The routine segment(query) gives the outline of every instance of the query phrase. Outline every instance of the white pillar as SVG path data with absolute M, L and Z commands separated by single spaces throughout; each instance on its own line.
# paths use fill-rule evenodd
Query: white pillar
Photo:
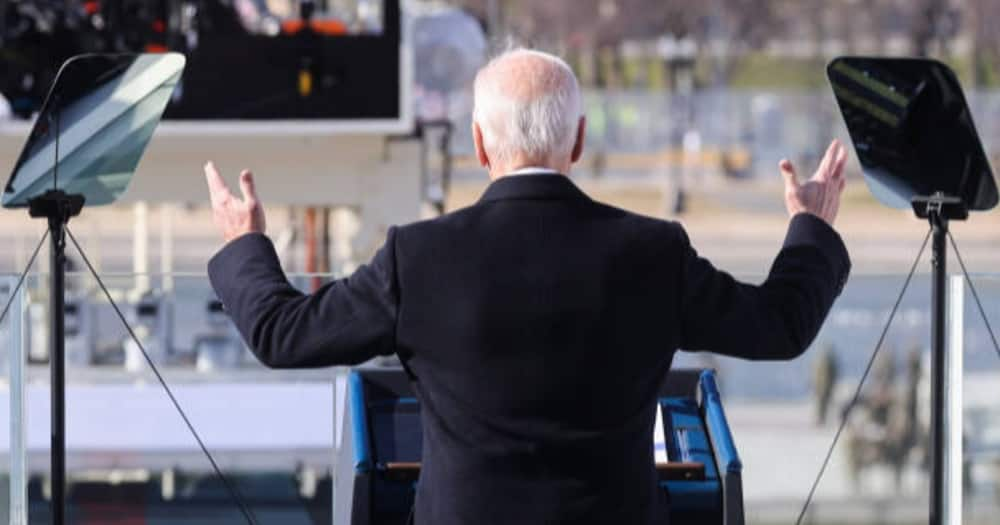
M 16 236 L 14 244 L 14 254 L 13 267 L 17 269 L 21 269 L 25 267 L 27 260 L 27 253 L 25 247 L 25 241 L 26 243 L 25 235 L 20 234 Z
M 960 275 L 950 276 L 948 287 L 948 336 L 945 360 L 946 388 L 944 392 L 944 409 L 943 420 L 946 427 L 946 436 L 944 445 L 945 495 L 942 522 L 947 525 L 962 525 L 963 484 L 963 394 L 964 308 L 964 277 Z
M 100 274 L 102 270 L 102 266 L 103 256 L 101 240 L 102 236 L 101 223 L 99 219 L 89 220 L 89 234 L 84 243 L 88 258 L 96 271 Z M 84 273 L 87 273 L 86 267 L 79 270 Z
M 356 211 L 348 207 L 337 207 L 331 215 L 329 228 L 331 232 L 331 271 L 335 274 L 343 276 L 353 271 L 356 262 L 354 241 L 361 229 L 361 222 Z
M 161 288 L 165 294 L 169 294 L 173 290 L 174 284 L 172 272 L 173 274 L 173 213 L 174 207 L 170 204 L 162 204 L 160 210 L 160 258 Z
M 10 465 L 9 490 L 9 525 L 26 525 L 28 517 L 26 488 L 28 479 L 26 455 L 26 437 L 27 415 L 25 409 L 25 399 L 27 392 L 26 369 L 27 361 L 26 357 L 27 349 L 22 336 L 24 317 L 24 287 L 17 292 L 8 312 L 6 321 L 9 328 L 9 425 L 9 461 Z M 8 290 L 12 292 L 18 280 L 14 277 L 7 280 Z
M 148 249 L 148 205 L 144 200 L 133 204 L 134 219 L 133 228 L 133 272 L 135 275 L 135 285 L 134 292 L 137 296 L 149 290 L 150 286 L 149 280 Z

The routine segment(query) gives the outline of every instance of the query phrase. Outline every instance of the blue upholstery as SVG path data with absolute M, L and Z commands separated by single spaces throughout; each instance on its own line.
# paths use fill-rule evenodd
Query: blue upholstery
M 348 380 L 348 397 L 352 425 L 354 454 L 354 468 L 356 473 L 367 473 L 372 470 L 372 466 L 367 414 L 365 397 L 364 381 L 360 373 L 355 370 L 350 373 Z
M 676 521 L 706 523 L 710 523 L 716 520 L 720 513 L 722 497 L 722 489 L 717 470 L 710 440 L 696 400 L 689 397 L 661 397 L 659 402 L 664 411 L 664 435 L 666 440 L 668 460 L 672 462 L 695 462 L 704 464 L 705 476 L 704 481 L 674 480 L 661 482 L 661 487 L 665 489 L 670 502 L 671 513 Z
M 742 473 L 742 465 L 722 405 L 721 399 L 716 382 L 714 370 L 706 370 L 701 373 L 700 383 L 704 413 L 704 417 L 715 430 L 714 441 L 721 466 L 727 473 Z

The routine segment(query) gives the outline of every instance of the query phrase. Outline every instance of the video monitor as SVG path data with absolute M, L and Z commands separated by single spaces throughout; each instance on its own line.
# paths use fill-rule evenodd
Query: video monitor
M 261 122 L 267 130 L 272 121 L 308 121 L 314 127 L 328 123 L 347 130 L 374 130 L 401 134 L 412 130 L 413 112 L 409 103 L 412 75 L 399 0 L 262 0 L 179 2 L 132 0 L 117 2 L 88 2 L 67 0 L 89 15 L 73 20 L 53 12 L 52 19 L 58 30 L 7 34 L 0 57 L 0 90 L 17 118 L 30 119 L 36 113 L 57 66 L 71 55 L 93 52 L 179 52 L 187 58 L 185 73 L 165 112 L 165 119 L 207 121 L 239 121 L 240 127 Z M 12 17 L 8 25 L 31 27 L 35 19 Z M 60 40 L 49 34 L 73 37 Z
M 53 188 L 83 196 L 88 207 L 112 203 L 127 187 L 184 69 L 185 59 L 180 53 L 160 54 L 98 54 L 77 56 L 66 62 L 59 71 L 4 190 L 2 200 L 3 207 L 26 207 L 31 199 Z
M 980 142 L 970 110 L 957 77 L 949 67 L 935 60 L 894 58 L 840 57 L 828 64 L 827 74 L 870 189 L 881 203 L 896 208 L 910 208 L 913 197 L 928 197 L 940 192 L 946 196 L 960 198 L 969 210 L 985 210 L 994 207 L 998 200 L 997 188 L 989 162 Z

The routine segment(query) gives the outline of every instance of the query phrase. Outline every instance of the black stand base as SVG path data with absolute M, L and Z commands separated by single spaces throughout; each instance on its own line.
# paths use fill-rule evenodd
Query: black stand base
M 51 506 L 52 524 L 59 525 L 65 524 L 65 496 L 66 478 L 65 455 L 65 360 L 64 305 L 65 283 L 65 227 L 70 218 L 81 213 L 85 197 L 78 195 L 70 195 L 60 190 L 50 190 L 40 196 L 29 201 L 29 215 L 35 218 L 46 218 L 48 222 L 50 242 L 50 271 L 49 308 L 50 322 L 49 347 L 51 402 L 51 481 L 52 493 Z

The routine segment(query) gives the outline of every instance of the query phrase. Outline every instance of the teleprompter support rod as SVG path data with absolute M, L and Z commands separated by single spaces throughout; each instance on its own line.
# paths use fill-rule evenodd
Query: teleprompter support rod
M 65 524 L 65 499 L 66 477 L 65 454 L 65 339 L 64 316 L 65 278 L 65 227 L 70 218 L 80 213 L 84 200 L 82 196 L 66 194 L 60 190 L 50 190 L 29 202 L 29 212 L 32 217 L 47 219 L 50 239 L 50 271 L 49 310 L 50 322 L 49 347 L 51 402 L 51 442 L 50 457 L 51 487 L 51 515 L 53 525 Z
M 946 289 L 947 271 L 947 239 L 950 220 L 965 220 L 968 216 L 968 209 L 960 198 L 937 193 L 930 196 L 915 197 L 912 201 L 913 209 L 917 216 L 929 220 L 932 236 L 932 286 L 931 319 L 931 411 L 930 446 L 931 466 L 929 524 L 934 525 L 946 525 L 960 509 L 950 507 L 958 502 L 949 501 L 947 461 L 949 451 L 955 444 L 949 442 L 948 428 L 953 424 L 947 401 L 954 386 L 949 384 L 947 365 L 947 293 Z M 950 480 L 952 484 L 962 480 Z
M 51 463 L 52 519 L 54 524 L 63 524 L 65 520 L 65 367 L 64 312 L 65 266 L 65 250 L 64 223 L 58 219 L 49 217 L 50 239 L 50 295 L 49 299 L 50 333 L 50 351 L 51 417 Z
M 932 229 L 932 305 L 931 346 L 932 355 L 931 376 L 931 427 L 930 445 L 932 467 L 931 471 L 930 520 L 931 525 L 945 525 L 945 504 L 947 496 L 945 482 L 945 457 L 947 453 L 947 427 L 949 423 L 945 408 L 946 389 L 949 388 L 946 370 L 946 326 L 947 304 L 946 281 L 948 220 L 937 212 L 931 211 L 929 218 Z

